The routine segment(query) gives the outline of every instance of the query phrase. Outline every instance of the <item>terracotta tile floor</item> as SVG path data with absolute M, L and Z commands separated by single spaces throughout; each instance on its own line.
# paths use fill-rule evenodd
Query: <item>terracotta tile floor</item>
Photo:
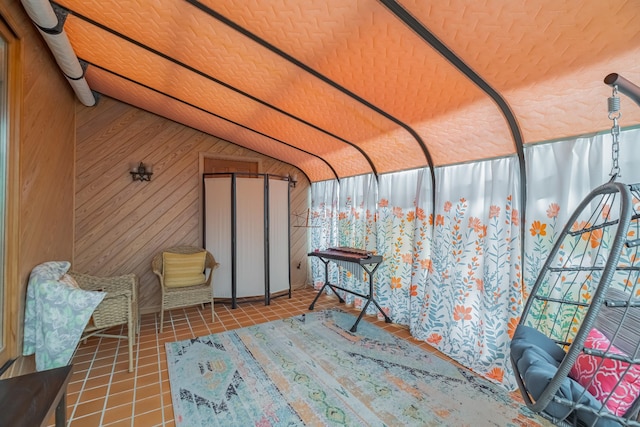
M 211 322 L 209 306 L 202 310 L 199 306 L 183 309 L 175 309 L 165 313 L 165 325 L 163 334 L 157 333 L 159 316 L 148 314 L 142 316 L 140 332 L 134 345 L 134 372 L 128 373 L 128 352 L 125 340 L 93 337 L 80 346 L 73 359 L 74 371 L 67 393 L 67 416 L 68 426 L 88 427 L 95 426 L 175 426 L 174 420 L 164 343 L 221 332 L 305 313 L 316 293 L 310 286 L 293 292 L 291 298 L 281 297 L 272 300 L 271 305 L 265 306 L 263 302 L 244 302 L 233 310 L 229 304 L 215 303 L 215 322 Z M 393 333 L 443 357 L 427 344 L 412 339 L 406 327 L 385 323 L 372 316 L 365 316 L 363 320 L 377 324 Z M 346 310 L 356 311 L 339 304 L 335 297 L 321 296 L 315 306 L 315 310 L 338 306 Z

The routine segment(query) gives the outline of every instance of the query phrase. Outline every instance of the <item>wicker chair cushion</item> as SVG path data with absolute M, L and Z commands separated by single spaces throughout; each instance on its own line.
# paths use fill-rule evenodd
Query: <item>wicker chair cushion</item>
M 204 284 L 206 280 L 204 272 L 205 265 L 206 251 L 190 254 L 186 254 L 163 252 L 163 279 L 165 287 L 185 287 Z

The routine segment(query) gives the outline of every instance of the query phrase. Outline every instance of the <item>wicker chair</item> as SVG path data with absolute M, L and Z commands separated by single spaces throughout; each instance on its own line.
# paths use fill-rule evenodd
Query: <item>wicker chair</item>
M 111 277 L 97 277 L 73 271 L 67 273 L 73 277 L 81 289 L 95 291 L 102 291 L 108 293 L 103 300 L 94 311 L 92 317 L 84 331 L 81 340 L 94 336 L 123 339 L 128 339 L 129 365 L 128 371 L 133 373 L 133 342 L 139 325 L 138 308 L 138 280 L 135 274 Z M 127 324 L 127 335 L 115 335 L 105 333 L 108 329 L 123 324 Z
M 214 270 L 219 266 L 212 254 L 200 247 L 188 246 L 178 246 L 167 249 L 156 255 L 152 261 L 152 271 L 158 276 L 162 293 L 161 311 L 160 318 L 160 333 L 163 332 L 164 312 L 165 310 L 201 304 L 204 309 L 204 303 L 211 302 L 211 311 L 212 321 L 215 321 L 214 312 L 213 290 L 212 279 Z M 203 252 L 206 252 L 205 261 L 205 270 L 210 270 L 203 283 L 191 286 L 179 287 L 167 287 L 164 282 L 163 257 L 163 253 L 188 254 Z

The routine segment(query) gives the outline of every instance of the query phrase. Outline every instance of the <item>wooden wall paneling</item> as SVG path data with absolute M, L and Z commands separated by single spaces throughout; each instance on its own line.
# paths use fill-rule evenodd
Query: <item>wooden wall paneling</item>
M 86 150 L 77 150 L 76 159 L 84 162 L 87 158 L 95 160 L 101 159 L 100 154 L 96 151 L 102 149 L 108 152 L 113 145 L 121 143 L 124 138 L 118 138 L 117 134 L 125 135 L 130 125 L 146 116 L 144 111 L 132 108 L 125 104 L 116 102 L 109 99 L 100 97 L 95 107 L 86 107 L 81 104 L 77 105 L 76 112 L 78 125 L 76 132 L 77 148 L 81 148 L 85 143 L 90 148 Z M 102 147 L 104 142 L 109 142 L 110 146 Z
M 74 268 L 92 274 L 105 275 L 122 274 L 132 272 L 138 275 L 140 282 L 140 308 L 143 313 L 157 311 L 159 307 L 159 285 L 150 268 L 151 259 L 158 252 L 168 247 L 180 244 L 201 245 L 200 216 L 201 178 L 199 174 L 199 155 L 205 153 L 218 156 L 259 159 L 263 173 L 282 175 L 296 173 L 301 177 L 297 187 L 292 190 L 293 199 L 306 208 L 308 185 L 301 172 L 294 167 L 101 95 L 97 107 L 77 106 L 76 184 Z M 151 182 L 133 182 L 128 171 L 129 165 L 140 161 L 153 165 L 153 176 Z M 300 230 L 292 230 L 298 250 L 292 251 L 292 259 L 306 260 L 306 233 Z M 292 270 L 292 283 L 305 283 L 303 268 Z
M 145 142 L 156 136 L 171 139 L 181 130 L 174 127 L 167 129 L 161 129 L 161 123 L 150 121 L 148 115 L 133 123 L 131 132 L 126 129 L 114 134 L 112 140 L 97 142 L 93 145 L 78 150 L 88 151 L 89 155 L 84 158 L 79 156 L 77 161 L 83 171 L 77 175 L 77 206 L 80 207 L 89 200 L 93 205 L 98 201 L 107 202 L 116 194 L 128 188 L 133 179 L 129 173 L 131 165 L 143 161 L 150 162 L 149 155 L 151 150 Z M 112 186 L 115 181 L 119 183 L 119 187 Z M 138 131 L 132 136 L 133 130 Z M 128 132 L 128 136 L 122 137 Z
M 40 263 L 53 260 L 71 260 L 73 249 L 74 150 L 75 136 L 74 110 L 76 101 L 71 89 L 49 54 L 39 34 L 34 32 L 32 22 L 25 22 L 25 31 L 24 54 L 26 74 L 24 81 L 25 92 L 23 97 L 20 154 L 20 185 L 21 189 L 20 212 L 20 258 L 22 282 L 26 284 L 31 268 Z
M 106 172 L 100 178 L 103 182 L 98 185 L 94 185 L 96 191 L 86 191 L 82 198 L 77 198 L 85 202 L 76 207 L 77 220 L 76 225 L 77 231 L 83 235 L 90 232 L 96 221 L 107 220 L 114 217 L 113 205 L 121 207 L 115 214 L 119 219 L 134 213 L 131 211 L 139 211 L 137 215 L 144 214 L 143 210 L 150 210 L 153 203 L 153 198 L 161 184 L 171 184 L 165 178 L 172 178 L 158 173 L 158 164 L 156 160 L 157 156 L 153 154 L 145 158 L 145 162 L 155 165 L 155 171 L 151 182 L 145 182 L 133 181 L 127 166 L 128 162 L 123 159 L 111 167 L 111 171 Z M 128 157 L 136 156 L 140 159 L 141 153 L 136 153 Z M 85 191 L 79 185 L 80 191 Z M 178 134 L 174 132 L 174 136 Z
M 76 100 L 72 90 L 53 59 L 42 38 L 26 14 L 20 2 L 14 1 L 0 4 L 0 12 L 20 39 L 20 52 L 10 60 L 19 61 L 16 88 L 19 92 L 19 99 L 11 107 L 19 116 L 19 130 L 13 130 L 18 141 L 14 153 L 10 153 L 11 168 L 18 183 L 10 209 L 16 212 L 18 220 L 13 222 L 13 244 L 6 249 L 10 254 L 7 267 L 15 277 L 9 283 L 12 309 L 10 315 L 11 330 L 10 347 L 14 357 L 21 353 L 24 301 L 29 274 L 34 266 L 45 261 L 71 259 L 73 250 L 74 145 L 75 131 L 74 113 Z
M 131 146 L 137 146 L 149 139 L 151 135 L 161 132 L 162 123 L 138 111 L 137 114 L 124 114 L 117 117 L 117 126 L 107 128 L 98 135 L 88 135 L 86 139 L 79 139 L 78 145 L 89 142 L 87 149 L 80 149 L 76 161 L 83 165 L 83 174 L 77 177 L 87 180 L 95 179 L 95 172 L 100 170 L 101 165 L 106 164 L 112 165 L 122 161 L 122 157 L 131 154 Z M 108 155 L 117 157 L 104 158 Z
M 145 182 L 133 181 L 127 169 L 118 169 L 118 175 L 110 185 L 92 199 L 99 203 L 91 204 L 96 208 L 83 210 L 81 219 L 78 212 L 77 230 L 84 238 L 76 242 L 76 248 L 81 251 L 88 250 L 95 245 L 90 237 L 100 235 L 102 244 L 107 244 L 116 238 L 114 230 L 121 230 L 129 235 L 136 222 L 148 223 L 162 214 L 162 203 L 167 199 L 167 195 L 157 190 L 173 187 L 179 187 L 185 184 L 192 174 L 187 158 L 183 158 L 173 164 L 171 170 L 176 175 L 154 173 L 151 182 Z M 109 204 L 119 206 L 116 212 L 108 208 Z M 115 180 L 122 181 L 116 184 Z M 111 190 L 116 187 L 116 191 Z
M 127 192 L 131 192 L 130 196 L 122 200 L 117 200 L 119 207 L 116 212 L 103 210 L 96 218 L 95 222 L 87 220 L 87 230 L 80 230 L 85 237 L 83 241 L 78 241 L 76 246 L 79 251 L 83 252 L 83 264 L 86 263 L 89 268 L 99 268 L 104 262 L 90 262 L 91 259 L 111 248 L 120 253 L 118 240 L 124 238 L 128 244 L 137 239 L 141 231 L 151 226 L 161 229 L 166 226 L 167 217 L 164 217 L 172 202 L 179 202 L 181 198 L 181 193 L 176 191 L 166 194 L 162 191 L 155 191 L 156 189 L 179 188 L 184 188 L 193 174 L 188 162 L 188 158 L 183 158 L 172 165 L 171 171 L 176 175 L 160 174 L 153 177 L 151 182 L 134 182 L 127 176 Z
M 115 125 L 119 125 L 122 119 L 118 120 L 116 119 L 124 114 L 135 115 L 143 113 L 142 110 L 130 108 L 126 103 L 116 102 L 110 98 L 102 97 L 98 96 L 98 103 L 102 108 L 89 108 L 84 110 L 85 107 L 80 103 L 77 104 L 77 111 L 83 110 L 82 114 L 78 114 L 76 120 L 76 128 L 78 143 L 87 139 L 87 135 L 93 135 L 95 128 L 93 124 L 97 119 Z

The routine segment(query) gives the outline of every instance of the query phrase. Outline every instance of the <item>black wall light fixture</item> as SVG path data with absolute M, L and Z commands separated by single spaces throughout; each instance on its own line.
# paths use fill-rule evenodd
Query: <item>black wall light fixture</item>
M 289 185 L 291 188 L 295 188 L 297 184 L 298 180 L 298 176 L 295 172 L 294 174 L 290 174 L 288 175 Z
M 140 162 L 138 166 L 129 172 L 132 176 L 133 181 L 149 181 L 151 180 L 151 176 L 153 173 L 142 163 L 144 162 Z

